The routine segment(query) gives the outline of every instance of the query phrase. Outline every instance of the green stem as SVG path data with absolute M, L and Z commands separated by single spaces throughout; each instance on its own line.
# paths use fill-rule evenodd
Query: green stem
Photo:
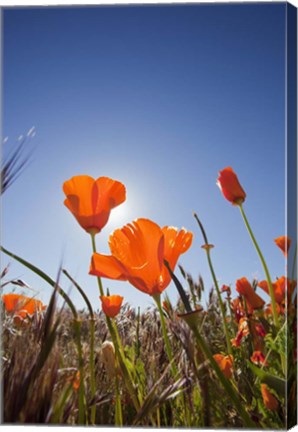
M 223 323 L 226 340 L 227 346 L 228 354 L 232 354 L 232 350 L 229 333 L 226 320 L 226 314 L 224 305 L 222 300 L 220 291 L 217 280 L 212 263 L 210 254 L 210 250 L 207 248 L 206 250 L 207 258 L 209 266 L 212 276 L 213 280 L 216 290 L 223 319 Z
M 211 258 L 209 244 L 207 236 L 204 228 L 203 225 L 198 217 L 196 213 L 194 213 L 194 216 L 199 226 L 204 239 L 205 244 L 206 248 L 204 248 L 206 252 L 208 263 L 211 273 L 217 294 L 223 320 L 223 323 L 227 346 L 228 354 L 230 355 L 232 354 L 232 350 L 229 333 L 226 320 L 226 314 L 224 304 L 221 297 L 221 293 L 218 284 Z
M 128 391 L 129 392 L 136 410 L 138 412 L 141 406 L 141 402 L 137 394 L 136 395 L 136 390 L 128 367 L 127 366 L 126 361 L 123 350 L 118 333 L 115 329 L 110 318 L 106 316 L 106 320 L 110 335 L 115 348 L 115 352 L 118 360 L 123 377 L 126 386 Z
M 78 351 L 79 363 L 80 378 L 79 395 L 79 411 L 78 424 L 85 424 L 85 405 L 84 384 L 84 371 L 83 362 L 82 347 L 80 341 L 81 334 L 80 332 L 80 328 L 81 324 L 79 320 L 75 320 L 74 322 L 74 326 L 77 342 Z
M 157 305 L 159 312 L 160 316 L 163 335 L 163 336 L 165 343 L 165 347 L 168 358 L 171 364 L 171 371 L 174 378 L 176 377 L 178 371 L 176 366 L 174 362 L 174 359 L 171 347 L 168 336 L 163 313 L 159 294 L 155 294 L 157 295 L 153 295 L 153 297 Z
M 1 245 L 0 250 L 3 252 L 7 255 L 11 257 L 32 271 L 43 279 L 50 285 L 55 289 L 56 288 L 58 293 L 59 293 L 68 305 L 70 308 L 75 319 L 76 319 L 78 315 L 76 309 L 74 305 L 67 294 L 66 293 L 56 282 L 45 273 L 41 270 L 32 264 L 20 257 L 14 254 L 3 247 Z
M 245 313 L 247 318 L 247 322 L 249 330 L 249 334 L 248 336 L 250 349 L 249 352 L 249 358 L 250 358 L 254 351 L 254 345 L 252 329 L 251 322 L 249 318 L 248 310 L 247 305 L 246 299 L 243 297 Z
M 231 384 L 220 369 L 218 365 L 214 359 L 207 345 L 202 337 L 199 332 L 196 326 L 190 326 L 195 335 L 197 341 L 201 349 L 213 368 L 226 392 L 230 397 L 233 402 L 235 407 L 239 414 L 242 418 L 246 427 L 255 429 L 256 425 L 247 412 L 244 407 L 238 394 L 234 390 Z
M 86 304 L 89 311 L 90 319 L 90 376 L 91 392 L 92 400 L 95 396 L 96 390 L 95 376 L 94 359 L 94 347 L 95 327 L 94 314 L 93 309 L 89 300 L 83 289 L 79 285 L 70 275 L 64 268 L 62 271 L 65 275 L 73 284 L 77 288 L 79 292 L 82 296 Z M 91 424 L 95 424 L 96 414 L 96 405 L 94 404 L 91 408 Z
M 279 325 L 278 316 L 275 299 L 274 292 L 270 275 L 268 268 L 263 255 L 261 251 L 254 235 L 250 226 L 243 208 L 242 204 L 239 204 L 239 208 L 245 224 L 248 232 L 254 245 L 257 252 L 261 261 L 266 277 L 269 288 L 269 292 L 271 300 L 273 315 L 274 324 L 278 330 Z
M 104 292 L 102 282 L 100 277 L 98 275 L 97 279 L 99 290 L 101 296 L 104 296 Z M 90 233 L 91 237 L 92 245 L 93 254 L 94 253 L 98 252 L 96 250 L 95 238 L 95 234 L 94 233 Z
M 119 388 L 119 382 L 117 372 L 115 375 L 115 419 L 115 426 L 122 427 L 123 425 L 122 409 L 121 404 L 121 400 Z
M 0 246 L 0 250 L 17 261 L 29 269 L 40 277 L 44 280 L 61 295 L 70 308 L 74 317 L 74 323 L 76 338 L 78 355 L 78 359 L 80 374 L 79 403 L 79 423 L 84 424 L 86 405 L 85 407 L 84 382 L 83 375 L 84 377 L 82 350 L 80 336 L 80 325 L 77 311 L 73 303 L 65 292 L 56 282 L 40 269 L 22 258 L 10 252 L 4 248 Z
M 112 341 L 114 345 L 116 353 L 126 386 L 129 392 L 137 412 L 140 408 L 140 402 L 135 392 L 135 389 L 131 375 L 127 366 L 125 357 L 124 353 L 118 332 L 116 326 L 113 326 L 112 321 L 107 315 L 106 320 L 110 335 L 111 335 Z M 103 296 L 104 292 L 102 282 L 100 277 L 97 277 L 97 279 L 100 295 Z M 92 247 L 93 253 L 96 253 L 95 234 L 90 232 L 92 243 Z
M 91 393 L 91 397 L 93 398 L 95 397 L 96 389 L 95 375 L 94 358 L 94 350 L 95 328 L 95 322 L 94 317 L 90 318 L 90 371 Z M 94 404 L 91 408 L 91 424 L 94 425 L 96 420 L 96 405 Z

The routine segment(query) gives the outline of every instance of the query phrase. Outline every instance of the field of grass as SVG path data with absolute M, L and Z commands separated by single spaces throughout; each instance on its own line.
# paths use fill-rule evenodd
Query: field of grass
M 290 278 L 282 276 L 275 281 L 271 280 L 267 265 L 245 214 L 243 206 L 246 195 L 234 171 L 227 167 L 220 174 L 218 181 L 224 197 L 239 209 L 264 271 L 265 279 L 258 281 L 240 277 L 235 283 L 237 296 L 232 295 L 230 286 L 219 286 L 212 262 L 212 249 L 201 221 L 195 216 L 214 283 L 212 287 L 205 287 L 202 276 L 196 279 L 177 263 L 178 259 L 191 245 L 192 233 L 170 227 L 161 228 L 150 220 L 140 219 L 114 232 L 110 238 L 111 256 L 105 256 L 96 252 L 96 237 L 107 222 L 111 210 L 125 200 L 125 188 L 119 182 L 106 178 L 95 180 L 87 176 L 76 176 L 64 184 L 65 204 L 85 231 L 92 236 L 93 245 L 90 274 L 97 278 L 102 310 L 94 310 L 83 290 L 66 270 L 61 269 L 57 282 L 32 264 L 2 247 L 2 252 L 21 263 L 48 283 L 54 291 L 48 306 L 30 297 L 22 281 L 13 279 L 8 268 L 3 269 L 1 287 L 7 293 L 2 295 L 2 373 L 3 405 L 2 419 L 4 423 L 173 427 L 284 429 L 296 423 L 296 295 L 295 264 Z M 121 296 L 111 296 L 103 287 L 104 278 L 124 280 L 151 297 L 157 305 L 141 313 L 124 302 Z M 87 307 L 83 310 L 77 310 L 71 299 L 59 285 L 60 278 L 67 278 L 84 298 Z M 296 247 L 287 236 L 275 238 L 276 247 L 280 248 L 286 259 L 289 247 Z M 165 290 L 172 280 L 180 294 L 177 304 L 171 304 Z M 57 307 L 57 296 L 64 298 L 64 307 Z M 259 295 L 262 289 L 267 294 L 267 302 Z M 208 299 L 207 303 L 201 301 L 203 292 Z M 16 285 L 22 292 L 18 294 L 14 292 Z

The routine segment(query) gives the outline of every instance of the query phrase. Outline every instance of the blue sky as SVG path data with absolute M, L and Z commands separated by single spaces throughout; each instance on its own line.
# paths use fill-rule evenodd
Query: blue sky
M 227 166 L 234 167 L 247 194 L 245 209 L 267 261 L 273 278 L 284 274 L 284 259 L 272 240 L 285 233 L 285 13 L 286 3 L 110 7 L 6 8 L 3 13 L 3 137 L 9 137 L 3 148 L 4 155 L 13 146 L 19 136 L 35 126 L 37 135 L 27 144 L 34 147 L 32 162 L 20 178 L 3 196 L 2 227 L 2 244 L 8 249 L 30 261 L 55 278 L 61 262 L 85 290 L 95 308 L 99 307 L 96 279 L 88 274 L 91 251 L 90 239 L 63 204 L 62 183 L 74 175 L 87 174 L 95 177 L 108 176 L 123 182 L 127 188 L 127 202 L 113 212 L 108 224 L 97 238 L 97 247 L 103 253 L 108 253 L 107 239 L 110 232 L 138 217 L 147 217 L 162 225 L 183 226 L 194 232 L 193 246 L 179 261 L 195 277 L 200 273 L 205 280 L 207 295 L 212 283 L 204 252 L 200 247 L 203 241 L 191 212 L 196 211 L 205 226 L 210 242 L 216 246 L 212 253 L 215 268 L 220 284 L 234 284 L 237 277 L 264 278 L 261 265 L 244 227 L 238 210 L 223 198 L 216 184 L 218 171 Z M 151 298 L 126 283 L 103 280 L 113 294 L 120 294 L 134 306 L 145 307 L 152 303 Z M 47 302 L 52 289 L 20 265 L 3 257 L 2 266 L 11 261 L 10 275 L 22 278 L 38 291 L 38 296 Z M 73 289 L 71 295 L 78 307 L 83 307 L 83 302 Z M 176 299 L 176 289 L 172 285 L 166 289 L 171 298 Z M 66 291 L 70 286 L 67 281 L 60 280 Z

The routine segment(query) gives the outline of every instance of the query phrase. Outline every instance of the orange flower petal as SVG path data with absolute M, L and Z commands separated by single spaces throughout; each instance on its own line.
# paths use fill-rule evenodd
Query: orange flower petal
M 296 286 L 296 282 L 289 279 L 284 276 L 282 276 L 272 283 L 272 285 L 276 302 L 281 305 L 281 304 L 285 303 L 286 299 L 290 300 L 294 290 Z M 257 284 L 269 295 L 269 289 L 267 281 L 262 281 Z
M 263 402 L 265 406 L 268 410 L 275 411 L 278 409 L 278 402 L 274 395 L 271 393 L 267 385 L 265 384 L 261 384 L 261 393 L 263 398 Z
M 233 362 L 233 356 L 229 355 L 226 356 L 221 354 L 214 354 L 213 357 L 224 374 L 229 380 L 232 376 Z
M 123 297 L 118 295 L 112 295 L 110 296 L 100 296 L 101 301 L 102 303 L 102 307 L 103 311 L 108 317 L 113 318 L 120 312 L 121 306 L 123 301 Z
M 219 177 L 217 181 L 217 184 L 222 192 L 225 198 L 229 201 L 234 205 L 238 205 L 244 202 L 246 197 L 246 194 L 241 185 L 239 181 L 237 176 L 231 167 L 227 167 L 219 172 Z
M 120 262 L 124 265 L 127 270 L 127 278 L 131 284 L 140 290 L 151 295 L 162 292 L 163 286 L 163 281 L 161 275 L 164 251 L 164 236 L 159 226 L 155 223 L 147 219 L 139 219 L 125 226 L 121 229 L 116 230 L 110 237 L 109 243 L 112 254 Z
M 46 308 L 41 301 L 19 294 L 12 293 L 8 294 L 3 294 L 2 298 L 5 308 L 8 313 L 12 313 L 22 318 L 24 318 L 28 315 L 26 314 L 33 315 L 35 312 L 44 310 Z
M 63 190 L 66 196 L 64 203 L 68 209 L 72 212 L 80 225 L 89 233 L 99 233 L 108 221 L 111 210 L 120 204 L 125 201 L 125 186 L 119 182 L 106 177 L 101 177 L 96 180 L 89 176 L 83 175 L 75 176 L 63 183 Z
M 262 308 L 265 303 L 263 299 L 258 295 L 255 292 L 248 280 L 244 277 L 242 278 L 237 280 L 236 283 L 236 289 L 239 294 L 243 295 L 247 302 L 253 309 L 257 309 Z
M 167 226 L 162 228 L 162 231 L 164 235 L 164 258 L 169 264 L 173 271 L 181 254 L 185 253 L 190 247 L 192 243 L 193 235 L 191 232 L 187 232 L 183 227 L 179 232 L 177 228 Z M 163 263 L 162 277 L 166 286 L 170 283 L 171 279 L 170 275 L 167 269 Z
M 285 257 L 287 257 L 288 251 L 291 245 L 291 239 L 287 236 L 281 236 L 275 239 L 274 240 L 275 244 L 281 249 Z
M 90 267 L 89 274 L 101 277 L 104 277 L 116 280 L 127 280 L 127 277 L 125 275 L 125 269 L 121 263 L 114 257 L 96 253 L 94 253 L 92 257 Z
M 96 194 L 93 198 L 93 204 L 94 212 L 98 213 L 105 209 L 109 211 L 124 202 L 126 198 L 126 190 L 123 184 L 118 181 L 113 180 L 107 177 L 99 177 L 95 182 L 97 189 Z
M 173 269 L 180 254 L 185 252 L 191 246 L 192 234 L 187 232 L 183 229 L 178 232 L 177 229 L 165 227 L 163 230 L 155 223 L 148 219 L 138 219 L 120 229 L 115 230 L 111 235 L 109 239 L 109 244 L 112 255 L 111 257 L 104 256 L 99 254 L 94 255 L 91 264 L 90 273 L 100 276 L 107 277 L 114 279 L 127 280 L 138 289 L 150 295 L 159 294 L 167 287 L 170 282 L 170 277 L 164 263 L 164 259 L 168 259 Z

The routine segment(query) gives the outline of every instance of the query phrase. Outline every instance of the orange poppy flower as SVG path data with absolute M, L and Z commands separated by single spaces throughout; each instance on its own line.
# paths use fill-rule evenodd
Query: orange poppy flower
M 23 319 L 27 317 L 27 315 L 32 315 L 36 312 L 39 312 L 47 308 L 45 307 L 41 301 L 36 299 L 24 296 L 19 294 L 12 293 L 10 294 L 5 294 L 1 297 L 5 306 L 6 312 L 11 313 L 18 317 Z
M 125 201 L 126 197 L 126 190 L 124 185 L 118 181 L 113 180 L 107 177 L 101 177 L 96 180 L 89 176 L 85 175 L 75 176 L 63 183 L 63 190 L 66 196 L 64 203 L 68 209 L 72 212 L 74 216 L 83 229 L 90 233 L 95 234 L 99 233 L 108 221 L 111 210 Z
M 291 244 L 291 239 L 287 236 L 281 236 L 275 239 L 274 240 L 275 244 L 281 249 L 285 257 L 287 257 L 287 254 Z
M 268 410 L 275 411 L 278 409 L 278 402 L 274 395 L 270 392 L 267 385 L 265 384 L 261 384 L 261 392 L 263 400 L 263 402 L 265 406 Z
M 245 200 L 246 196 L 245 192 L 240 184 L 237 176 L 231 167 L 227 167 L 219 172 L 219 177 L 217 180 L 217 184 L 222 192 L 225 198 L 229 201 L 234 205 L 242 204 Z
M 249 306 L 254 309 L 258 309 L 262 308 L 265 303 L 263 299 L 258 295 L 256 293 L 251 285 L 248 280 L 244 277 L 242 278 L 237 280 L 236 283 L 236 288 L 237 292 L 243 296 L 246 300 Z
M 213 357 L 217 363 L 219 367 L 222 371 L 226 377 L 226 378 L 230 379 L 232 377 L 233 361 L 233 356 L 231 355 L 225 355 L 227 356 L 220 354 L 214 354 Z
M 288 300 L 290 299 L 296 286 L 296 281 L 292 281 L 284 276 L 282 276 L 274 282 L 273 281 L 272 286 L 274 291 L 274 295 L 276 302 L 280 305 L 286 302 L 286 291 L 287 293 Z M 268 294 L 269 294 L 269 289 L 268 284 L 266 280 L 264 280 L 260 282 L 259 281 L 258 286 L 262 289 Z
M 117 280 L 127 280 L 134 286 L 141 291 L 151 295 L 159 294 L 169 285 L 171 278 L 167 269 L 164 263 L 165 259 L 168 263 L 173 271 L 180 255 L 188 250 L 191 245 L 192 239 L 192 233 L 182 229 L 179 231 L 175 228 L 167 226 L 161 229 L 157 224 L 147 219 L 139 219 L 119 229 L 115 230 L 111 235 L 109 239 L 109 244 L 112 255 L 108 256 L 96 253 L 92 257 L 90 269 L 90 274 Z
M 112 295 L 108 296 L 100 296 L 100 297 L 102 304 L 102 309 L 105 314 L 106 315 L 111 318 L 113 318 L 118 315 L 119 312 L 123 301 L 123 297 L 118 295 Z

